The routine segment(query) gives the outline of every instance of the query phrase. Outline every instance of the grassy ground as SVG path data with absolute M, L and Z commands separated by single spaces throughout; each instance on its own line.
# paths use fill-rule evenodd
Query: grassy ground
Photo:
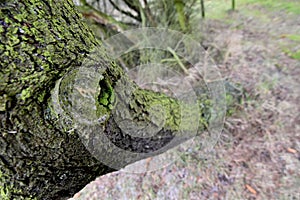
M 207 1 L 208 19 L 200 23 L 201 33 L 205 39 L 202 43 L 210 47 L 211 54 L 218 63 L 223 76 L 231 81 L 241 83 L 245 88 L 248 94 L 243 103 L 233 116 L 227 118 L 221 139 L 213 150 L 204 152 L 199 145 L 179 149 L 181 159 L 166 167 L 156 171 L 148 173 L 135 174 L 123 172 L 117 172 L 103 176 L 95 180 L 74 196 L 74 199 L 284 199 L 300 199 L 300 65 L 300 2 L 296 0 L 292 1 L 275 0 L 257 1 L 259 0 L 238 1 L 236 12 L 226 12 L 230 7 L 230 1 L 220 0 L 216 1 Z

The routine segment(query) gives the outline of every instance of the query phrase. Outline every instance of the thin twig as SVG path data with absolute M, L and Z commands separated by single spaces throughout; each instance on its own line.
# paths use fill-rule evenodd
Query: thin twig
M 176 53 L 172 48 L 168 47 L 167 48 L 167 49 L 173 56 L 176 60 L 179 65 L 186 75 L 190 74 L 189 73 L 188 71 L 183 64 L 180 59 L 177 55 Z
M 153 14 L 152 14 L 148 4 L 147 0 L 143 0 L 144 4 L 145 4 L 145 8 L 144 8 L 146 15 L 150 22 L 151 26 L 156 27 L 157 25 L 154 19 Z

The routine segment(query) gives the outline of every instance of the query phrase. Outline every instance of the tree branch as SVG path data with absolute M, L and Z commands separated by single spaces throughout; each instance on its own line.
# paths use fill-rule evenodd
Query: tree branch
M 129 12 L 123 10 L 111 0 L 108 1 L 113 5 L 113 7 L 121 13 L 126 15 L 134 19 L 139 22 L 141 22 L 141 19 L 139 15 L 137 16 L 136 16 Z
M 116 28 L 118 32 L 122 32 L 121 31 L 126 29 L 127 25 L 121 22 L 120 22 L 111 16 L 104 13 L 96 9 L 92 6 L 89 4 L 88 4 L 86 0 L 80 0 L 80 1 L 83 5 L 84 6 L 80 7 L 83 11 L 81 11 L 85 13 L 89 16 L 92 10 L 93 16 L 97 16 L 98 22 L 103 24 L 106 25 L 110 25 Z M 87 8 L 89 9 L 86 9 Z

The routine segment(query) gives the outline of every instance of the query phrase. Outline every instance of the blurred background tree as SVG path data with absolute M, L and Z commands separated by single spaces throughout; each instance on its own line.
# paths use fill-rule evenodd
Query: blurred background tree
M 200 0 L 74 0 L 75 3 L 87 22 L 95 33 L 96 37 L 102 41 L 116 34 L 130 29 L 146 27 L 167 28 L 187 34 L 193 37 L 200 42 L 201 40 L 201 33 L 196 29 L 200 27 L 201 14 L 201 4 Z M 127 70 L 134 66 L 140 65 L 146 63 L 151 63 L 153 60 L 158 61 L 170 67 L 176 67 L 180 70 L 179 62 L 183 62 L 185 64 L 183 60 L 179 61 L 177 56 L 173 53 L 169 51 L 161 51 L 150 49 L 142 49 L 144 50 L 134 51 L 129 54 L 121 56 L 117 61 L 120 66 Z
M 191 31 L 191 25 L 196 16 L 195 13 L 199 13 L 201 8 L 199 0 L 126 0 L 74 0 L 79 9 L 84 16 L 91 24 L 96 25 L 97 32 L 102 39 L 110 36 L 115 33 L 133 28 L 144 27 L 151 27 L 168 28 L 188 33 Z M 93 26 L 94 30 L 95 32 L 95 26 Z

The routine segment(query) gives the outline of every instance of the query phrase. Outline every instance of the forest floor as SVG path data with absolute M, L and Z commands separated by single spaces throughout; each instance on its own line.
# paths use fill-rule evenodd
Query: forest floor
M 287 199 L 300 199 L 300 40 L 300 13 L 295 13 L 287 7 L 271 8 L 261 4 L 253 3 L 237 5 L 237 11 L 224 13 L 222 17 L 209 17 L 201 23 L 204 43 L 212 46 L 211 53 L 218 65 L 223 77 L 233 82 L 242 84 L 246 91 L 247 95 L 241 105 L 232 116 L 227 117 L 221 139 L 212 151 L 206 152 L 204 156 L 201 148 L 196 145 L 181 153 L 181 158 L 168 166 L 152 172 L 144 173 L 131 173 L 119 171 L 98 178 L 75 195 L 73 199 L 162 199 Z M 300 9 L 300 2 L 294 2 Z

